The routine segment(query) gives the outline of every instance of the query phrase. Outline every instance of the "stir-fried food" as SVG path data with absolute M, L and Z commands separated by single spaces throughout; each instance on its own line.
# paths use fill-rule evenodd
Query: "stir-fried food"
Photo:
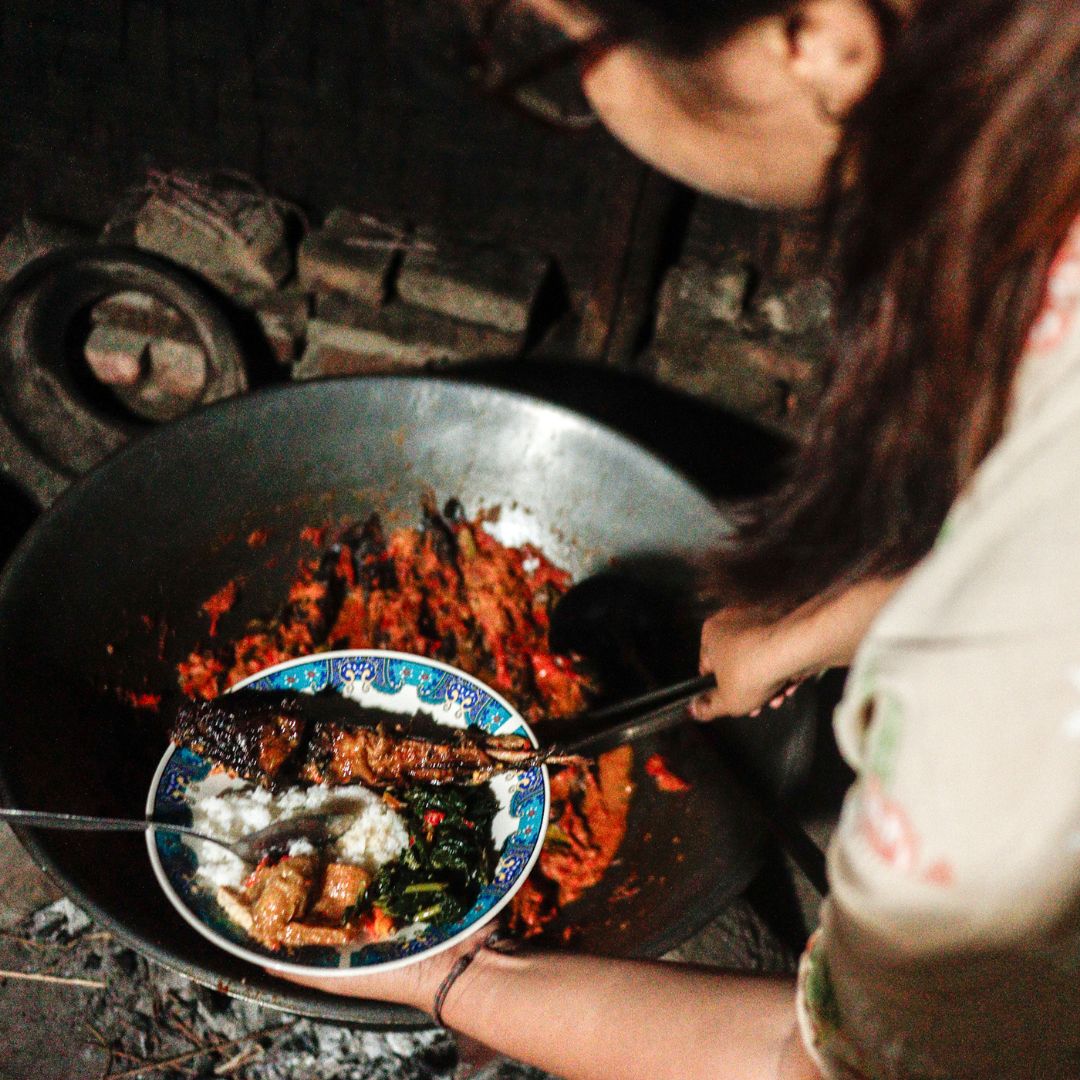
M 501 544 L 485 529 L 483 520 L 467 520 L 453 501 L 440 513 L 425 499 L 422 528 L 399 528 L 387 533 L 378 514 L 340 530 L 320 552 L 302 562 L 282 608 L 273 619 L 251 625 L 241 637 L 197 650 L 179 667 L 181 686 L 190 696 L 211 698 L 241 679 L 277 662 L 328 649 L 379 648 L 407 652 L 452 663 L 507 696 L 530 722 L 573 715 L 587 706 L 590 683 L 570 657 L 552 652 L 547 639 L 551 608 L 570 584 L 570 575 L 553 564 L 533 545 L 514 547 Z M 307 539 L 324 543 L 324 530 L 307 531 Z
M 511 911 L 511 928 L 523 938 L 538 935 L 555 918 L 561 908 L 579 898 L 585 890 L 598 883 L 609 868 L 625 836 L 629 806 L 634 787 L 630 775 L 633 753 L 628 745 L 603 754 L 592 768 L 568 768 L 561 770 L 553 777 L 551 785 L 552 804 L 551 821 L 537 868 L 514 898 Z

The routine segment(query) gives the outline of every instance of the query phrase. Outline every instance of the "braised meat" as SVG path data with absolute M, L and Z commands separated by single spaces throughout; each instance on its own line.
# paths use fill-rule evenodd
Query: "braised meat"
M 304 913 L 307 908 L 318 867 L 317 859 L 313 856 L 294 856 L 284 858 L 272 866 L 259 868 L 245 890 L 251 903 L 252 936 L 269 948 L 277 950 L 284 942 L 285 927 Z
M 362 867 L 343 863 L 329 863 L 324 872 L 321 894 L 312 906 L 310 914 L 329 923 L 342 924 L 351 912 L 357 908 L 372 880 L 372 874 Z
M 321 870 L 316 856 L 288 856 L 276 862 L 260 866 L 250 876 L 242 888 L 220 887 L 216 897 L 228 915 L 263 945 L 272 950 L 309 945 L 344 946 L 367 936 L 371 920 L 362 921 L 355 917 L 373 876 L 366 870 L 354 865 L 331 863 Z
M 177 711 L 171 733 L 172 740 L 221 765 L 243 778 L 271 786 L 288 777 L 295 753 L 303 743 L 308 725 L 295 695 L 240 691 L 211 701 L 201 699 L 181 704 Z

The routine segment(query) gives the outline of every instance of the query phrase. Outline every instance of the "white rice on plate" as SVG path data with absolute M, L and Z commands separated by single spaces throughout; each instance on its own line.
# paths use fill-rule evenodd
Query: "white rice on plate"
M 355 819 L 330 851 L 336 861 L 360 866 L 373 873 L 404 850 L 408 842 L 408 833 L 402 817 L 382 800 L 381 796 L 362 785 L 322 786 L 289 789 L 275 794 L 259 786 L 239 782 L 236 786 L 212 796 L 195 799 L 192 806 L 193 826 L 197 831 L 229 841 L 260 830 L 281 819 L 327 810 L 337 813 L 356 813 Z M 215 890 L 223 886 L 241 887 L 252 869 L 227 850 L 212 844 L 196 842 L 198 850 L 197 876 Z M 289 848 L 292 855 L 313 850 L 306 841 L 297 841 Z

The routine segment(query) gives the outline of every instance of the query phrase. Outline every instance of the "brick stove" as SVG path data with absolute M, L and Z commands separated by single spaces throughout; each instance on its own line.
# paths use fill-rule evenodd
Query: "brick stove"
M 0 80 L 9 110 L 0 140 L 0 282 L 45 254 L 130 244 L 192 274 L 235 332 L 236 354 L 208 356 L 199 328 L 146 292 L 121 288 L 71 317 L 67 376 L 60 380 L 23 353 L 13 360 L 0 323 L 0 550 L 6 558 L 21 531 L 81 473 L 139 431 L 221 397 L 271 383 L 333 375 L 501 366 L 508 377 L 556 361 L 634 374 L 717 408 L 718 423 L 742 423 L 763 454 L 800 434 L 818 388 L 827 341 L 828 289 L 809 272 L 810 225 L 697 197 L 639 165 L 597 128 L 567 138 L 537 131 L 476 94 L 465 73 L 445 61 L 461 28 L 436 0 L 395 0 L 357 5 L 198 2 L 10 0 L 0 12 Z M 228 999 L 150 964 L 99 931 L 60 897 L 4 831 L 0 841 L 0 971 L 48 976 L 56 981 L 0 977 L 0 1080 L 95 1080 L 106 1075 L 235 1076 L 243 1080 L 450 1077 L 460 1055 L 442 1033 L 376 1033 L 285 1016 Z M 675 957 L 754 971 L 791 971 L 799 932 L 814 905 L 778 858 L 749 893 L 676 953 Z M 824 836 L 836 805 L 832 788 L 806 796 L 806 812 Z M 513 1063 L 493 1062 L 484 1076 L 538 1077 Z

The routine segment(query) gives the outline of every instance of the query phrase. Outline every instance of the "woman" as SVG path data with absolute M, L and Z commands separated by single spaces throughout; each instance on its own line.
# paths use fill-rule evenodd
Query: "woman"
M 836 368 L 815 428 L 782 491 L 745 511 L 745 529 L 716 565 L 725 605 L 704 625 L 701 668 L 716 672 L 719 688 L 694 705 L 699 719 L 754 710 L 796 680 L 833 664 L 854 665 L 836 718 L 839 743 L 858 774 L 830 852 L 831 896 L 802 966 L 797 994 L 784 981 L 723 975 L 671 965 L 466 948 L 388 976 L 358 978 L 344 990 L 437 1009 L 447 1024 L 510 1055 L 564 1076 L 593 1078 L 1072 1077 L 1080 1074 L 1080 558 L 1080 184 L 1080 20 L 1069 0 L 924 0 L 887 8 L 869 0 L 810 0 L 789 4 L 699 0 L 532 0 L 533 8 L 591 47 L 582 85 L 601 119 L 635 152 L 673 175 L 716 194 L 771 205 L 807 205 L 823 199 L 831 171 L 841 306 Z

